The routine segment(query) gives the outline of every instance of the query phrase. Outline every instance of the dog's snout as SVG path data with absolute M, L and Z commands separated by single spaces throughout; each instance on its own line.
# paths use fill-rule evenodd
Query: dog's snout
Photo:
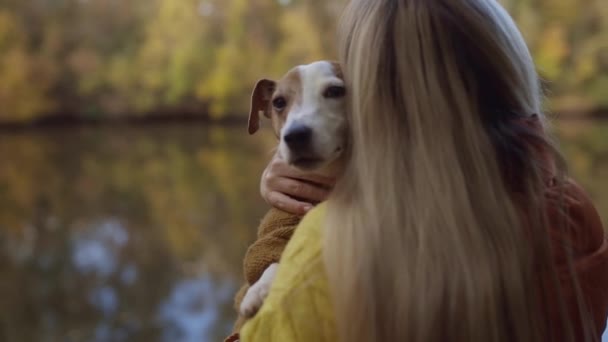
M 305 148 L 310 144 L 312 136 L 312 130 L 310 127 L 300 124 L 294 124 L 289 129 L 284 136 L 284 140 L 288 147 L 293 150 L 297 150 Z

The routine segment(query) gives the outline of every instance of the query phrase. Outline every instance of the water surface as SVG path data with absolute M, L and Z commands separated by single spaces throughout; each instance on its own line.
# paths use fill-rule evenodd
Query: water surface
M 258 196 L 259 177 L 273 145 L 273 137 L 268 131 L 252 137 L 240 128 L 204 128 L 199 126 L 174 125 L 136 128 L 61 128 L 0 135 L 0 341 L 219 341 L 229 331 L 233 318 L 232 297 L 241 282 L 241 261 L 248 244 L 254 239 L 256 226 L 267 207 Z M 566 122 L 559 127 L 572 172 L 595 198 L 605 221 L 608 215 L 608 123 Z

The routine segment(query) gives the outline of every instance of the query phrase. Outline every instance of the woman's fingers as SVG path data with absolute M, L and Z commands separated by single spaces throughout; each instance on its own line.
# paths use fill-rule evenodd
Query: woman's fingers
M 304 215 L 313 208 L 312 204 L 305 202 L 299 201 L 284 194 L 276 191 L 272 191 L 268 193 L 266 198 L 267 202 L 274 207 L 284 211 L 290 213 L 297 215 Z
M 289 165 L 281 159 L 275 157 L 268 166 L 266 170 L 270 177 L 283 177 L 302 180 L 306 181 L 310 183 L 317 184 L 329 188 L 333 187 L 335 182 L 335 178 L 321 175 L 313 173 L 303 171 Z
M 278 177 L 273 181 L 272 190 L 300 199 L 303 201 L 311 203 L 316 203 L 324 201 L 328 197 L 330 190 L 324 186 L 297 179 L 282 177 Z
M 325 199 L 328 193 L 326 189 L 309 184 L 299 180 L 275 176 L 275 178 L 268 173 L 265 173 L 262 179 L 261 186 L 261 194 L 267 203 L 276 208 L 298 215 L 303 215 L 313 207 L 313 203 L 317 203 Z
M 328 196 L 335 182 L 334 178 L 306 172 L 293 167 L 275 155 L 263 173 L 260 185 L 260 193 L 267 203 L 275 207 L 291 213 L 302 215 L 312 208 L 314 204 L 324 201 Z

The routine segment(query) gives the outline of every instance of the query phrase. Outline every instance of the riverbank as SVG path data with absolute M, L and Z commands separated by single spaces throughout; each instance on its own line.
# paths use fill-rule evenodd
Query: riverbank
M 190 124 L 210 126 L 227 126 L 246 125 L 248 119 L 241 116 L 229 116 L 219 119 L 211 119 L 209 116 L 185 114 L 187 115 L 154 115 L 135 117 L 128 117 L 104 119 L 90 119 L 69 115 L 61 115 L 51 116 L 29 122 L 0 122 L 0 132 L 31 130 L 43 129 L 57 127 L 75 127 L 98 126 L 151 126 L 171 124 Z
M 0 122 L 0 133 L 5 132 L 42 129 L 55 127 L 106 126 L 148 126 L 174 124 L 192 124 L 210 126 L 231 126 L 246 125 L 248 120 L 246 116 L 242 115 L 229 115 L 219 119 L 212 119 L 209 115 L 193 114 L 190 113 L 186 114 L 174 114 L 152 115 L 132 117 L 127 116 L 123 117 L 98 119 L 86 118 L 74 115 L 57 115 L 49 116 L 29 122 Z M 608 108 L 586 112 L 568 111 L 555 112 L 550 115 L 561 121 L 569 121 L 608 120 Z

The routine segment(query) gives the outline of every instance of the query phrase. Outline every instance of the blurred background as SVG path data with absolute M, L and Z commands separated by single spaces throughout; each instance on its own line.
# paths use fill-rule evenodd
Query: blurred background
M 258 195 L 258 180 L 275 141 L 269 130 L 252 137 L 245 134 L 250 92 L 257 78 L 279 76 L 292 66 L 317 60 L 335 58 L 335 24 L 345 0 L 0 0 L 0 308 L 0 341 L 218 341 L 229 332 L 233 319 L 232 296 L 241 283 L 241 260 L 267 207 Z M 605 0 L 504 0 L 504 4 L 518 22 L 532 50 L 547 91 L 547 110 L 553 118 L 554 128 L 575 176 L 594 198 L 605 223 L 608 218 L 608 5 Z

